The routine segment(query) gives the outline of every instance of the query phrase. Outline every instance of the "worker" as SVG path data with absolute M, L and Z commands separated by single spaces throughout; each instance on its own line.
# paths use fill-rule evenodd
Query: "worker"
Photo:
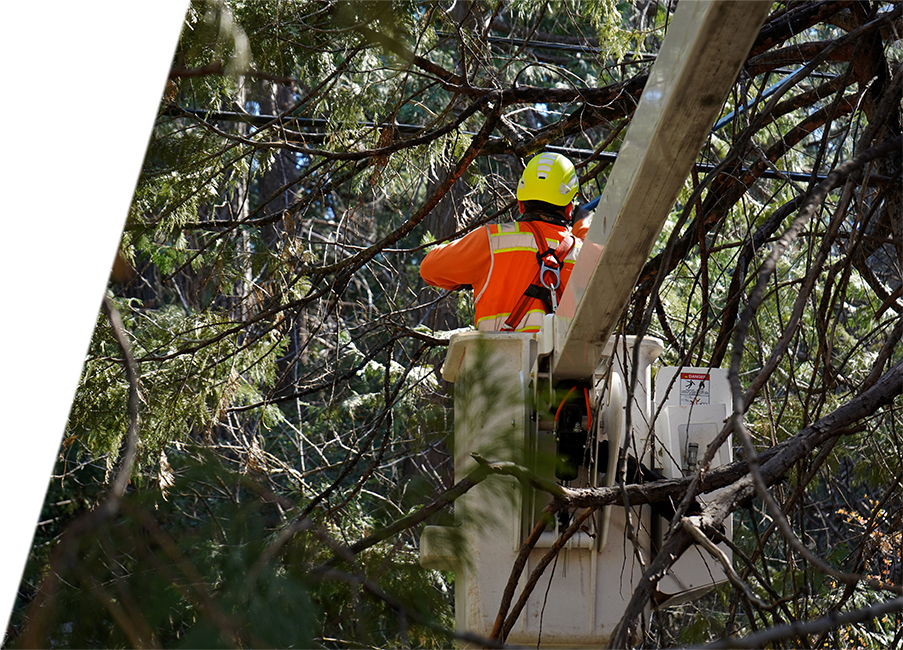
M 572 232 L 573 200 L 579 190 L 574 164 L 562 154 L 544 152 L 533 157 L 526 166 L 516 191 L 520 216 L 515 222 L 480 228 L 455 241 L 435 247 L 425 256 L 420 268 L 421 277 L 430 285 L 449 290 L 470 288 L 474 291 L 475 327 L 482 331 L 503 331 L 534 332 L 539 330 L 545 314 L 554 312 L 571 272 L 588 226 L 583 219 Z

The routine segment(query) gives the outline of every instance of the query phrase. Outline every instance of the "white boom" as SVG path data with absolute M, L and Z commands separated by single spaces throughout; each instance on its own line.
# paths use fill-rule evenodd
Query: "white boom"
M 557 311 L 560 339 L 557 343 L 552 375 L 559 379 L 591 377 L 614 328 L 698 154 L 771 6 L 771 1 L 705 1 L 680 2 L 624 140 L 596 211 L 588 234 Z

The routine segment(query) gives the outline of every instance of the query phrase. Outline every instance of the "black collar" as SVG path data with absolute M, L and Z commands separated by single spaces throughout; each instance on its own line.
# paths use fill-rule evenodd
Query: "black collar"
M 525 222 L 526 221 L 542 221 L 565 227 L 571 227 L 571 222 L 567 218 L 560 214 L 557 214 L 553 212 L 541 210 L 535 210 L 526 212 L 517 219 L 517 221 Z

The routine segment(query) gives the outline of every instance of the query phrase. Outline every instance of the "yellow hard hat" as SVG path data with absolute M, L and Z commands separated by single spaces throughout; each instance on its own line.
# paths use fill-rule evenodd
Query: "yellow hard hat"
M 537 155 L 529 161 L 519 182 L 516 194 L 518 200 L 523 201 L 538 200 L 560 206 L 564 206 L 572 202 L 579 188 L 578 181 L 573 163 L 563 155 L 549 152 L 545 152 Z

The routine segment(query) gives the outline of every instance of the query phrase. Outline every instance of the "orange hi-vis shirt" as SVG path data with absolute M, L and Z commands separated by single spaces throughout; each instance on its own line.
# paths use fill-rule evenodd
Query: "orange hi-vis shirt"
M 425 257 L 420 267 L 420 274 L 427 284 L 450 290 L 458 289 L 468 285 L 474 289 L 475 327 L 483 331 L 500 331 L 539 270 L 538 251 L 535 236 L 528 226 L 520 222 L 491 225 L 473 231 L 461 239 L 433 248 Z M 534 332 L 539 330 L 546 310 L 541 300 L 532 297 L 527 311 L 515 328 L 518 332 Z M 531 221 L 537 227 L 550 249 L 556 249 L 569 230 L 565 227 L 543 221 Z M 573 230 L 578 240 L 563 262 L 560 273 L 561 287 L 565 287 L 572 271 L 586 227 L 578 227 Z

